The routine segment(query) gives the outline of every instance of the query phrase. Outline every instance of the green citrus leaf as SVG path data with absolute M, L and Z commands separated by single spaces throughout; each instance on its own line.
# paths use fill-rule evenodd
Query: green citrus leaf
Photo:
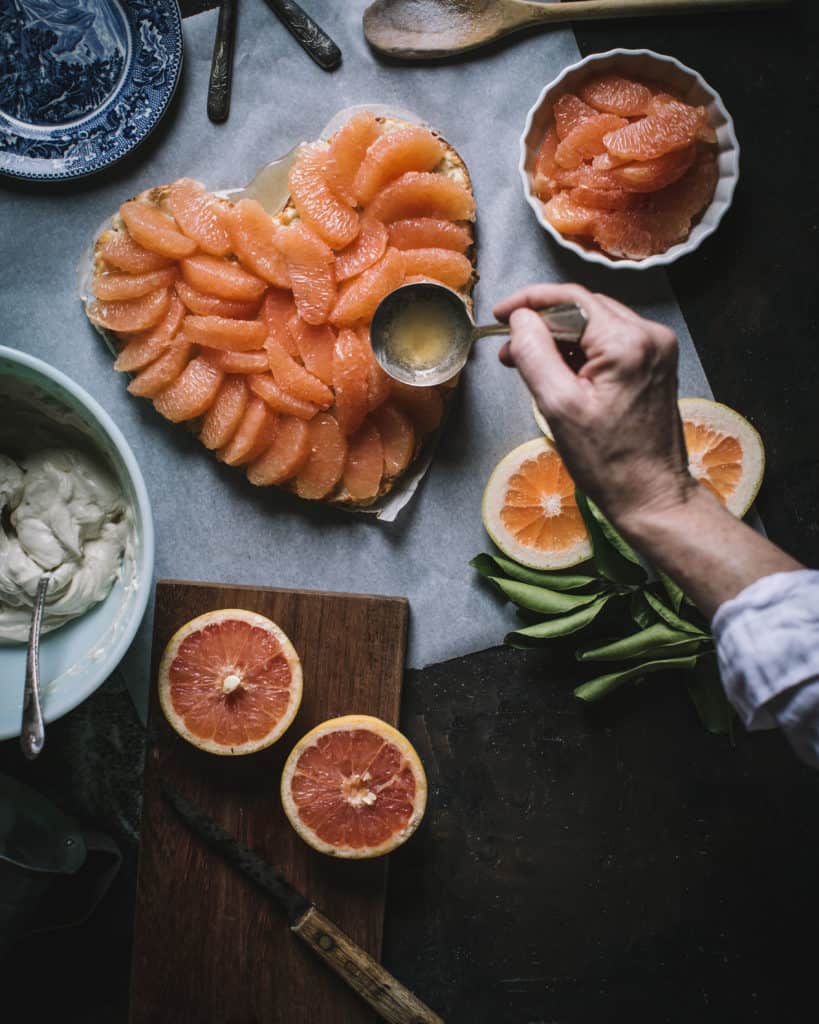
M 697 660 L 696 656 L 690 656 L 648 661 L 626 669 L 597 677 L 581 685 L 574 690 L 574 696 L 589 703 L 600 699 L 629 680 L 649 674 L 677 669 L 691 670 L 695 667 Z
M 632 594 L 630 602 L 630 615 L 637 625 L 643 628 L 647 628 L 658 621 L 658 617 L 646 600 L 643 591 L 637 591 Z
M 627 584 L 638 584 L 646 579 L 645 571 L 639 563 L 632 560 L 635 556 L 632 550 L 602 515 L 599 511 L 595 514 L 589 501 L 580 491 L 576 490 L 576 500 L 589 536 L 593 551 L 593 561 L 600 574 L 610 581 Z M 631 558 L 625 553 L 626 549 L 631 553 Z M 604 529 L 601 519 L 607 523 Z
M 671 627 L 686 632 L 702 636 L 710 635 L 691 622 L 681 617 L 648 590 L 644 590 L 643 595 L 650 606 L 656 613 L 658 617 Z
M 558 615 L 578 609 L 594 601 L 598 594 L 574 595 L 557 592 L 541 587 L 493 576 L 488 578 L 512 601 L 520 607 L 547 615 Z
M 674 612 L 679 613 L 685 597 L 683 590 L 669 577 L 661 571 L 657 570 L 657 575 L 669 598 L 671 606 Z
M 588 605 L 571 613 L 509 633 L 504 641 L 511 646 L 520 647 L 536 646 L 539 642 L 572 634 L 591 624 L 597 617 L 610 598 L 610 595 L 599 595 Z
M 715 657 L 701 656 L 691 679 L 687 686 L 688 692 L 700 720 L 707 731 L 715 735 L 732 735 L 736 712 L 727 700 L 720 677 Z
M 576 656 L 579 661 L 607 661 L 630 660 L 637 658 L 689 655 L 697 652 L 708 639 L 704 637 L 695 637 L 689 633 L 673 629 L 664 623 L 656 623 L 646 628 L 628 636 L 599 647 L 576 651 Z
M 482 553 L 472 559 L 469 564 L 485 577 L 490 578 L 498 576 L 498 570 L 509 579 L 558 591 L 571 591 L 580 589 L 598 582 L 596 577 L 585 575 L 542 571 L 529 568 L 501 556 Z

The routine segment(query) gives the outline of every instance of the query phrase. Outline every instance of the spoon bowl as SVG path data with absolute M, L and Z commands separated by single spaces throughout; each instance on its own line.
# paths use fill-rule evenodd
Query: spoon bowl
M 377 307 L 371 323 L 370 333 L 373 352 L 377 361 L 388 375 L 403 383 L 419 387 L 429 387 L 449 381 L 464 368 L 475 340 L 489 336 L 509 336 L 509 325 L 500 323 L 476 326 L 460 294 L 446 287 L 429 281 L 402 286 L 387 295 Z M 561 304 L 538 311 L 570 364 L 576 367 L 582 364 L 583 356 L 579 346 L 587 321 L 586 313 L 576 304 Z

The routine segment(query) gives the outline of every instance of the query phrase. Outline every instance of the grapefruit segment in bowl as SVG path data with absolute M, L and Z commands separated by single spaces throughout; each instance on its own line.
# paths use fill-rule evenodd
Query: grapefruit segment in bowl
M 559 97 L 553 107 L 554 125 L 557 136 L 556 144 L 566 138 L 574 128 L 583 122 L 596 117 L 599 111 L 585 102 L 579 97 L 571 93 L 566 93 Z
M 384 855 L 406 842 L 417 829 L 426 810 L 427 782 L 421 761 L 411 743 L 396 729 L 379 719 L 364 715 L 348 715 L 321 723 L 297 743 L 286 761 L 281 780 L 281 796 L 285 814 L 298 835 L 316 851 L 339 858 L 360 859 Z
M 596 110 L 628 118 L 648 113 L 654 91 L 646 85 L 617 74 L 607 74 L 592 78 L 585 83 L 580 90 L 580 99 Z
M 483 495 L 482 514 L 485 529 L 496 545 L 504 554 L 525 566 L 546 570 L 561 570 L 578 564 L 591 558 L 591 547 L 581 515 L 575 500 L 574 484 L 552 442 L 544 436 L 522 444 L 509 453 L 500 461 L 491 475 Z
M 596 114 L 595 116 L 580 122 L 561 140 L 555 151 L 555 161 L 561 167 L 567 169 L 576 168 L 584 161 L 605 150 L 604 140 L 618 130 L 629 126 L 627 121 L 612 114 Z
M 288 637 L 278 625 L 260 614 L 242 609 L 222 609 L 201 615 L 182 626 L 167 644 L 159 664 L 158 683 L 160 704 L 168 722 L 181 737 L 201 750 L 218 755 L 245 755 L 264 749 L 277 741 L 291 724 L 299 709 L 303 685 L 300 659 Z

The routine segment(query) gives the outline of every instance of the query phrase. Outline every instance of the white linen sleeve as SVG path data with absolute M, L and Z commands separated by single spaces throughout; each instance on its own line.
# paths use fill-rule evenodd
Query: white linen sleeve
M 721 674 L 727 697 L 749 730 L 781 727 L 800 758 L 819 768 L 819 571 L 801 570 L 770 575 L 757 581 L 718 608 L 712 622 Z

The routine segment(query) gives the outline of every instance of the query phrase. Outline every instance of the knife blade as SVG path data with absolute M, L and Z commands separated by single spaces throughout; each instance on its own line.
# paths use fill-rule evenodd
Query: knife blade
M 390 1024 L 444 1024 L 443 1020 L 384 969 L 381 965 L 324 915 L 301 893 L 276 871 L 274 867 L 235 838 L 197 806 L 165 783 L 160 781 L 161 794 L 192 833 L 275 900 L 285 911 L 292 931 Z

